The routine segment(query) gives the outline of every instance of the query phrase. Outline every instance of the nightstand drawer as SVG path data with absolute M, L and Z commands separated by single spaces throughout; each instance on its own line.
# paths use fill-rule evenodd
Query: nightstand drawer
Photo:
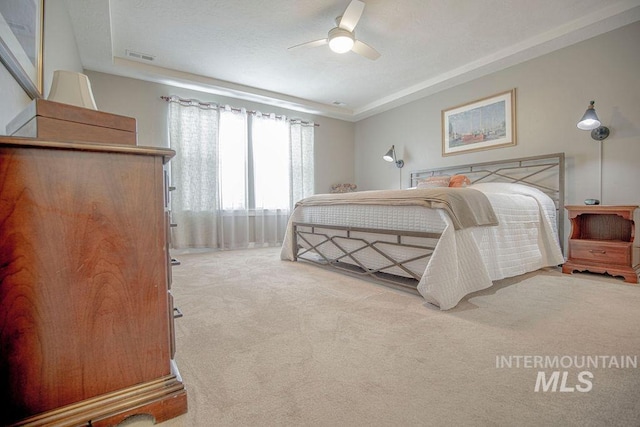
M 631 261 L 631 242 L 614 242 L 592 241 L 572 240 L 570 243 L 570 256 L 572 260 L 582 260 L 590 262 L 623 265 L 630 265 Z

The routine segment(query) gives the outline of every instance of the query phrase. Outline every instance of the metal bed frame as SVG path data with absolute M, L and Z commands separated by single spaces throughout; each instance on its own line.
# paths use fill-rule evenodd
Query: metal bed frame
M 410 263 L 422 259 L 430 259 L 441 233 L 407 231 L 324 225 L 293 222 L 293 247 L 297 248 L 293 261 L 302 260 L 333 269 L 351 275 L 358 277 L 386 283 L 401 288 L 417 292 L 416 287 L 421 277 L 406 266 Z M 358 252 L 370 248 L 385 259 L 389 263 L 377 268 L 370 268 L 358 259 Z M 396 259 L 383 250 L 385 246 L 400 246 L 414 249 L 418 253 L 403 259 Z M 334 257 L 329 256 L 319 248 L 326 244 L 330 244 L 339 249 L 341 255 Z M 365 233 L 379 236 L 390 235 L 395 237 L 395 242 L 378 239 L 370 240 L 356 233 Z M 407 274 L 410 278 L 387 273 L 384 271 L 394 267 L 398 267 Z M 407 243 L 403 240 L 408 237 L 413 237 L 425 239 L 423 244 Z M 342 240 L 355 242 L 359 245 L 354 249 L 348 249 L 341 242 Z M 310 236 L 319 236 L 322 240 L 318 243 L 310 242 Z M 298 246 L 298 240 L 304 241 L 309 247 Z M 344 235 L 330 235 L 329 231 L 342 232 Z M 352 263 L 344 262 L 351 259 Z
M 441 235 L 438 233 L 339 226 L 293 222 L 292 245 L 294 252 L 294 260 L 302 260 L 354 276 L 388 284 L 417 293 L 417 285 L 421 277 L 409 268 L 408 264 L 417 260 L 430 258 Z M 464 174 L 474 183 L 487 182 L 498 182 L 521 183 L 538 189 L 547 194 L 555 203 L 558 235 L 561 248 L 563 247 L 564 235 L 564 152 L 554 154 L 439 168 L 412 172 L 410 179 L 411 187 L 416 186 L 419 180 L 430 176 Z M 376 252 L 388 263 L 378 268 L 368 268 L 358 257 L 358 253 L 368 248 Z M 388 245 L 412 248 L 413 253 L 406 258 L 396 259 L 383 249 Z M 398 276 L 387 271 L 393 268 L 398 268 L 411 277 Z M 329 245 L 338 251 L 339 256 L 329 256 L 325 248 Z M 406 243 L 408 237 L 419 238 L 422 243 Z M 355 248 L 344 245 L 348 241 Z M 389 241 L 389 236 L 393 237 L 395 241 Z M 305 242 L 307 247 L 298 244 Z

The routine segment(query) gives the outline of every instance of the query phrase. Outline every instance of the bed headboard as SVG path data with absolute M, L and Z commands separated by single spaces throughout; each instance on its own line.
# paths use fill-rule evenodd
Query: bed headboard
M 564 240 L 564 193 L 565 183 L 564 174 L 565 170 L 564 163 L 564 152 L 545 155 L 496 161 L 415 171 L 411 173 L 411 187 L 416 186 L 419 180 L 430 176 L 464 174 L 474 183 L 483 182 L 500 182 L 519 183 L 534 187 L 546 193 L 556 204 L 558 234 L 562 248 Z

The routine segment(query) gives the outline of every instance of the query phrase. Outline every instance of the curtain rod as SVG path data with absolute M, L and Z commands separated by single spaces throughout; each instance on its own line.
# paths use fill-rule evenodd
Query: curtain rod
M 178 102 L 184 104 L 195 106 L 205 109 L 217 109 L 221 108 L 218 104 L 214 103 L 204 102 L 194 99 L 185 99 L 175 96 L 161 96 L 160 98 L 168 102 Z M 290 119 L 294 123 L 298 123 L 304 125 L 312 125 L 315 127 L 319 127 L 320 125 L 316 123 L 312 122 L 304 121 L 300 119 Z M 236 107 L 230 107 L 231 111 L 237 112 L 241 112 L 243 109 Z M 263 113 L 253 110 L 247 110 L 247 114 L 252 114 Z M 281 115 L 275 115 L 276 118 L 280 119 L 287 116 Z

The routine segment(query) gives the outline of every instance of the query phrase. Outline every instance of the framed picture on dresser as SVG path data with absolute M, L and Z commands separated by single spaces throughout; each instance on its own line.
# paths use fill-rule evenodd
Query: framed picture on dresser
M 18 0 L 14 1 L 0 1 L 0 61 L 12 75 L 29 96 L 33 99 L 42 97 L 43 85 L 43 38 L 44 0 Z

